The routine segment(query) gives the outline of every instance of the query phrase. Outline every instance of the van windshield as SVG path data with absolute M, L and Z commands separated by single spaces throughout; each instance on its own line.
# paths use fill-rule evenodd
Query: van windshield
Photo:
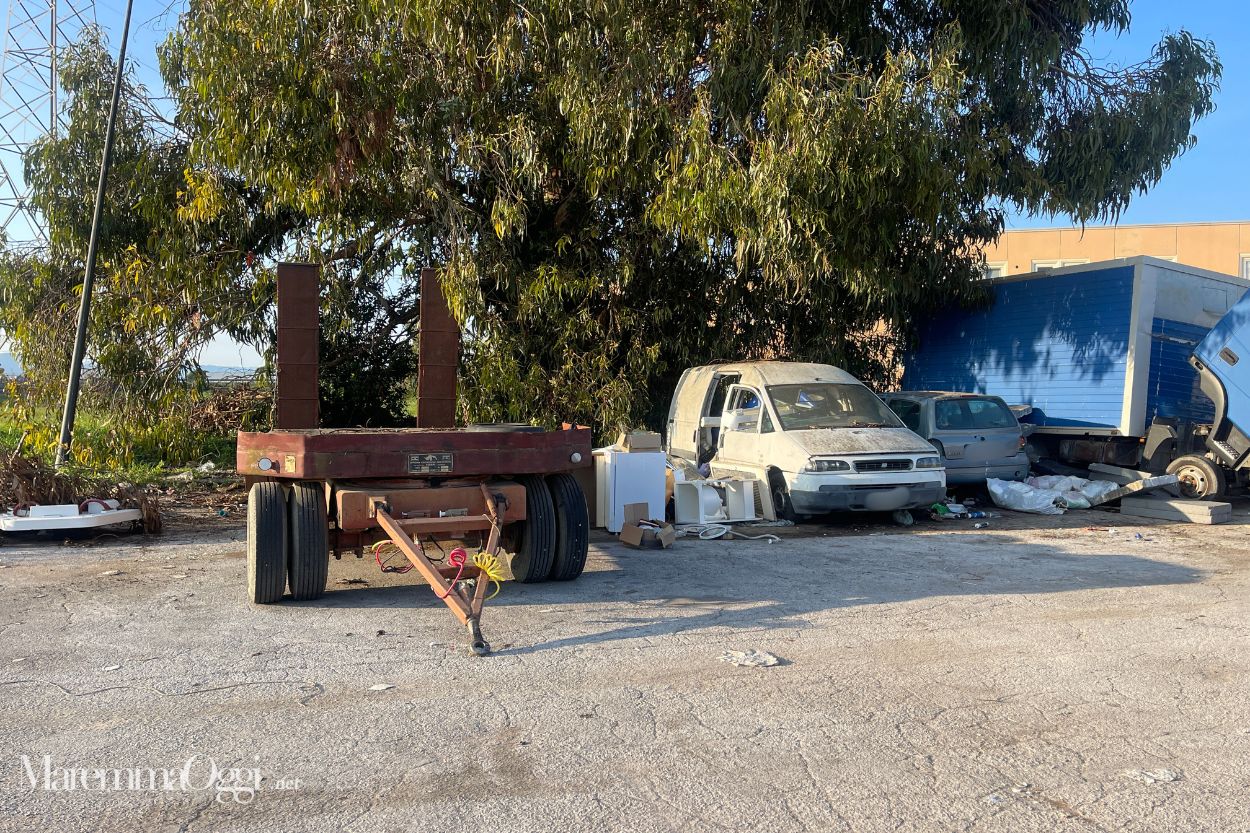
M 883 402 L 862 384 L 810 383 L 768 386 L 767 390 L 782 426 L 785 431 L 829 428 L 902 427 L 901 421 Z

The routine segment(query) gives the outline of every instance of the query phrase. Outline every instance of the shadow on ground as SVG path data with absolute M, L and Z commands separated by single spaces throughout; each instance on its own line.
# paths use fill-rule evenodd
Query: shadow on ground
M 577 613 L 595 631 L 507 651 L 521 653 L 721 627 L 734 629 L 805 628 L 808 615 L 839 608 L 884 604 L 950 596 L 1045 594 L 1108 588 L 1141 588 L 1197 582 L 1204 575 L 1196 570 L 1129 554 L 1070 552 L 1001 535 L 901 536 L 790 539 L 775 543 L 682 540 L 671 550 L 631 550 L 619 544 L 597 544 L 589 569 L 575 582 L 522 585 L 507 581 L 499 597 L 487 605 L 486 620 L 516 606 L 556 607 Z M 320 601 L 286 605 L 313 608 L 383 608 L 440 609 L 444 606 L 416 579 L 401 586 L 333 587 Z M 597 616 L 597 602 L 631 603 L 626 616 Z M 1134 544 L 1148 548 L 1155 543 L 1148 539 Z

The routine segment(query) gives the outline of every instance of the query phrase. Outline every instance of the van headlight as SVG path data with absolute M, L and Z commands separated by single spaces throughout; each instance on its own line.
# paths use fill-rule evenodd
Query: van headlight
M 850 464 L 844 460 L 811 458 L 802 471 L 807 472 L 824 473 L 833 472 L 850 471 Z
M 913 466 L 917 469 L 929 469 L 940 468 L 942 467 L 941 458 L 936 456 L 918 458 Z

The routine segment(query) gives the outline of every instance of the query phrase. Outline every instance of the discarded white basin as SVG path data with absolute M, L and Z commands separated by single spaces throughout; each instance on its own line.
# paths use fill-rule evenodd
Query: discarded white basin
M 100 500 L 92 499 L 81 504 L 39 505 L 13 512 L 0 513 L 0 530 L 7 532 L 54 530 L 62 529 L 82 529 L 100 527 L 141 520 L 143 515 L 138 509 L 121 509 L 118 500 Z

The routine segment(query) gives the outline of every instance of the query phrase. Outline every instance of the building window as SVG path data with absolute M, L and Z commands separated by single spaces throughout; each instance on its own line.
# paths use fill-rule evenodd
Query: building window
M 987 279 L 1001 278 L 1007 275 L 1007 268 L 1008 264 L 1005 260 L 1000 262 L 986 262 L 984 269 L 984 274 Z
M 1091 260 L 1087 259 L 1065 259 L 1043 260 L 1036 260 L 1032 261 L 1032 271 L 1045 271 L 1069 266 L 1089 264 Z
M 1240 257 L 1240 274 L 1243 279 L 1250 280 L 1250 254 L 1242 254 Z

